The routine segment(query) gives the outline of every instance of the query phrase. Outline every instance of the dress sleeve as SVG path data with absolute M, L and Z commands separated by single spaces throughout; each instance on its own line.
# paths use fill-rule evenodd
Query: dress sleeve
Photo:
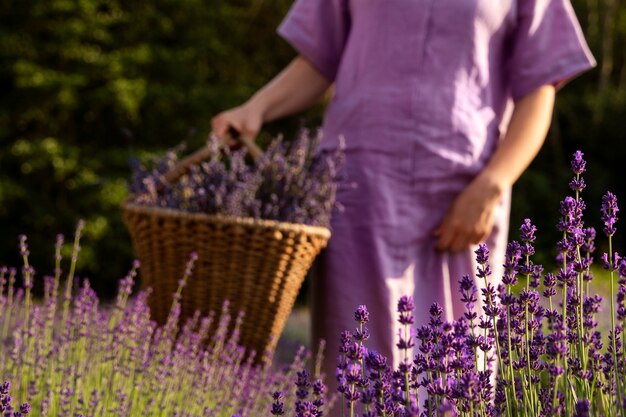
M 551 84 L 558 88 L 570 79 L 588 69 L 594 67 L 596 63 L 588 47 L 573 9 L 570 0 L 518 0 L 517 26 L 513 35 L 507 67 L 512 95 L 514 100 L 521 98 L 543 85 Z
M 335 79 L 350 27 L 350 18 L 347 0 L 296 0 L 287 15 L 278 28 L 278 33 L 302 55 L 306 58 L 331 82 Z

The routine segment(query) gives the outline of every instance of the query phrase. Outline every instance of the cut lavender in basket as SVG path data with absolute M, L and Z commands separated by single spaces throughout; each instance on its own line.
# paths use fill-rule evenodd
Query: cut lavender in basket
M 139 204 L 183 210 L 190 212 L 256 218 L 319 226 L 328 226 L 336 195 L 340 171 L 343 164 L 343 146 L 334 151 L 318 151 L 317 146 L 321 138 L 320 132 L 313 134 L 303 129 L 293 142 L 283 141 L 280 137 L 273 140 L 259 161 L 250 165 L 246 159 L 247 153 L 245 149 L 234 151 L 221 147 L 217 138 L 211 137 L 207 145 L 210 151 L 209 159 L 192 168 L 174 184 L 166 184 L 163 175 L 177 164 L 181 148 L 171 150 L 150 169 L 135 163 L 130 189 Z

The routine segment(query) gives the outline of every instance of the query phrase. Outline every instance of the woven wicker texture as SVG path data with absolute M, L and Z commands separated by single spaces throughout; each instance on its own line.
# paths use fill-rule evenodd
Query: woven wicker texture
M 245 315 L 241 329 L 240 345 L 258 353 L 273 352 L 278 338 L 293 307 L 297 294 L 314 259 L 330 238 L 330 231 L 325 228 L 253 219 L 215 216 L 137 205 L 130 198 L 122 206 L 123 218 L 130 232 L 135 253 L 141 263 L 140 274 L 143 288 L 151 287 L 153 291 L 149 299 L 152 314 L 157 323 L 164 324 L 190 252 L 197 252 L 198 258 L 194 270 L 182 295 L 182 319 L 192 316 L 197 309 L 205 316 L 210 311 L 220 312 L 225 299 L 230 301 L 230 312 L 243 311 Z

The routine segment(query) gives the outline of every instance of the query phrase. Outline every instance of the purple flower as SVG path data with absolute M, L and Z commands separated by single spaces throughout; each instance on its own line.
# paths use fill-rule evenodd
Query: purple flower
M 19 240 L 20 256 L 25 257 L 27 257 L 29 254 L 27 241 L 27 237 L 23 234 L 18 237 Z
M 370 351 L 366 357 L 366 363 L 368 367 L 374 371 L 378 372 L 382 372 L 386 369 L 387 365 L 387 358 L 379 353 L 374 351 Z
M 617 205 L 617 197 L 613 194 L 611 192 L 607 192 L 602 198 L 601 217 L 604 224 L 604 233 L 608 236 L 614 235 L 616 231 L 615 224 L 618 219 L 616 215 L 618 213 L 619 209 Z
M 346 353 L 347 358 L 355 362 L 361 360 L 366 356 L 367 352 L 367 348 L 361 344 L 357 342 L 353 342 L 349 347 L 347 352 Z
M 308 389 L 310 387 L 309 376 L 308 372 L 305 370 L 301 370 L 303 371 L 297 372 L 297 381 L 294 383 L 297 387 L 296 395 L 300 400 L 304 400 L 309 394 Z
M 444 417 L 455 417 L 459 415 L 457 409 L 453 403 L 447 400 L 443 400 L 438 410 L 439 412 L 439 416 Z
M 273 402 L 271 410 L 271 414 L 274 415 L 284 415 L 285 412 L 284 407 L 284 398 L 285 398 L 282 392 L 278 391 L 272 394 Z
M 369 313 L 366 306 L 365 305 L 361 305 L 357 307 L 357 308 L 354 315 L 355 319 L 358 323 L 363 324 L 367 323 L 369 320 Z
M 308 401 L 303 401 L 296 404 L 295 410 L 296 412 L 296 417 L 318 417 L 318 411 L 316 406 L 312 402 Z
M 589 417 L 590 407 L 590 401 L 585 398 L 577 401 L 575 408 L 575 412 L 574 417 Z
M 610 271 L 620 270 L 619 269 L 622 257 L 616 252 L 614 252 L 613 255 L 612 263 L 610 262 L 609 255 L 608 253 L 603 253 L 601 259 L 603 263 L 604 268 Z
M 443 313 L 442 307 L 436 302 L 431 305 L 429 312 L 430 314 L 430 321 L 429 323 L 431 327 L 437 327 L 441 325 L 442 324 L 441 317 Z
M 585 172 L 586 161 L 583 159 L 584 153 L 580 152 L 582 151 L 577 150 L 573 155 L 573 158 L 571 162 L 571 168 L 574 173 L 578 175 L 579 175 Z
M 399 322 L 404 325 L 413 325 L 414 321 L 413 311 L 415 307 L 414 305 L 413 298 L 405 295 L 400 298 L 397 305 L 397 310 L 399 314 Z
M 407 337 L 404 337 L 404 333 L 403 329 L 398 329 L 398 343 L 395 345 L 401 350 L 408 350 L 412 349 L 415 345 L 414 342 L 414 338 L 415 334 L 413 329 L 411 327 L 408 332 L 409 333 Z
M 350 363 L 347 365 L 346 374 L 346 379 L 348 384 L 353 384 L 351 385 L 357 384 L 360 382 L 361 374 L 361 366 L 357 363 Z
M 341 333 L 340 338 L 340 345 L 339 349 L 340 353 L 347 353 L 351 343 L 352 337 L 351 333 L 346 330 Z
M 486 245 L 484 244 L 480 244 L 477 250 L 475 251 L 477 263 L 482 265 L 487 263 L 489 259 L 489 251 Z
M 365 327 L 361 328 L 363 329 L 356 329 L 355 333 L 353 335 L 355 341 L 362 343 L 367 340 L 369 339 L 370 335 L 369 330 Z
M 569 184 L 569 186 L 572 191 L 581 192 L 586 188 L 586 184 L 583 178 L 572 178 L 572 179 Z
M 524 243 L 533 243 L 536 239 L 534 233 L 537 231 L 536 226 L 532 225 L 530 219 L 525 219 L 524 222 L 520 228 L 520 240 Z
M 20 412 L 24 415 L 29 414 L 31 411 L 31 407 L 29 403 L 23 403 L 20 407 Z
M 312 387 L 313 391 L 316 396 L 321 396 L 325 395 L 327 391 L 327 388 L 323 381 L 319 379 L 314 382 L 314 383 Z
M 515 241 L 511 241 L 513 242 L 508 243 L 506 248 L 504 268 L 504 273 L 502 281 L 505 285 L 515 285 L 517 282 L 517 278 L 519 263 L 521 259 L 522 253 L 521 247 L 519 243 Z

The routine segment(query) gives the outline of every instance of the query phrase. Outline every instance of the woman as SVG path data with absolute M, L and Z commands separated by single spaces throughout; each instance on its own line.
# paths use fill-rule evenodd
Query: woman
M 329 343 L 323 371 L 332 379 L 341 330 L 355 328 L 352 311 L 360 304 L 366 304 L 371 314 L 369 346 L 399 361 L 394 354 L 398 326 L 395 321 L 395 305 L 402 294 L 414 295 L 417 326 L 427 321 L 428 306 L 437 301 L 443 308 L 448 321 L 463 314 L 456 284 L 461 275 L 475 271 L 473 249 L 481 241 L 490 247 L 495 284 L 499 278 L 507 236 L 510 188 L 542 147 L 550 122 L 556 91 L 566 80 L 595 65 L 568 0 L 297 0 L 278 31 L 300 54 L 275 78 L 241 106 L 214 116 L 211 126 L 219 136 L 232 129 L 254 138 L 264 123 L 302 110 L 316 102 L 333 82 L 336 88 L 324 120 L 322 148 L 335 148 L 343 134 L 346 145 L 346 181 L 358 186 L 342 188 L 337 200 L 346 208 L 332 217 L 332 237 L 312 287 L 314 342 L 323 337 Z

